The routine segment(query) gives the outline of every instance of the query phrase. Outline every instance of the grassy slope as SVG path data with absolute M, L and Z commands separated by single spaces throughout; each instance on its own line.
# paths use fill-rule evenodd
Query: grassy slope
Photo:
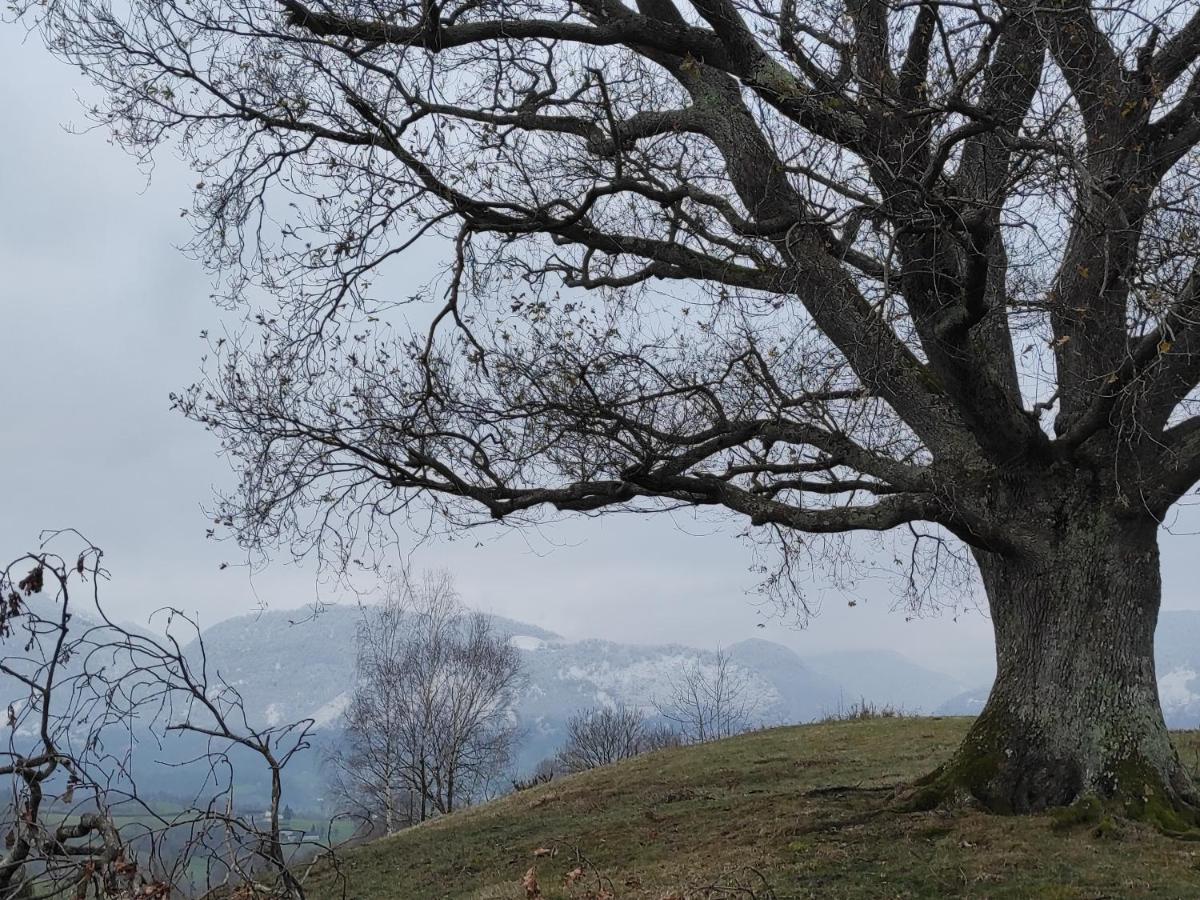
M 768 876 L 777 898 L 883 897 L 1200 898 L 1200 844 L 1174 840 L 1137 826 L 1120 826 L 1116 833 L 1097 838 L 1086 825 L 1062 831 L 1049 817 L 999 818 L 972 812 L 905 814 L 877 813 L 889 792 L 873 790 L 915 778 L 946 758 L 966 730 L 968 719 L 878 720 L 774 729 L 712 744 L 659 753 L 559 781 L 460 813 L 347 853 L 348 896 L 360 900 L 452 898 L 499 900 L 525 898 L 521 876 L 535 863 L 543 897 L 595 898 L 597 872 L 609 877 L 615 898 L 748 898 L 752 895 L 704 891 L 706 885 L 753 881 L 749 866 Z M 1200 761 L 1200 734 L 1177 734 L 1181 754 L 1190 763 Z M 564 875 L 576 866 L 575 847 L 589 860 L 588 877 L 567 888 Z M 340 896 L 327 874 L 317 880 L 317 897 Z M 559 846 L 557 856 L 534 859 L 534 849 Z

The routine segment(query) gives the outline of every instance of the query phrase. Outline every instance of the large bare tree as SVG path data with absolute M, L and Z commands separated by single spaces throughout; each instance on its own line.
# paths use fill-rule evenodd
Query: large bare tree
M 1151 649 L 1160 596 L 1157 530 L 1200 475 L 1200 421 L 1191 402 L 1200 373 L 1197 147 L 1200 136 L 1200 12 L 1178 0 L 686 0 L 127 0 L 38 0 L 23 13 L 53 51 L 81 68 L 103 89 L 94 116 L 138 154 L 175 141 L 197 168 L 195 249 L 216 269 L 233 301 L 265 287 L 275 299 L 256 309 L 261 341 L 217 344 L 209 381 L 178 398 L 181 408 L 216 432 L 245 475 L 222 517 L 249 546 L 281 543 L 350 561 L 403 517 L 431 508 L 455 525 L 489 517 L 521 522 L 540 512 L 700 506 L 720 508 L 794 555 L 819 535 L 899 530 L 917 540 L 917 574 L 960 544 L 981 573 L 997 636 L 998 680 L 960 752 L 929 784 L 933 796 L 967 791 L 994 810 L 1034 810 L 1096 793 L 1136 814 L 1165 809 L 1190 821 L 1197 796 L 1163 728 Z M 444 248 L 449 268 L 427 292 L 395 282 L 408 253 Z M 444 299 L 418 334 L 399 329 L 396 306 L 440 290 Z

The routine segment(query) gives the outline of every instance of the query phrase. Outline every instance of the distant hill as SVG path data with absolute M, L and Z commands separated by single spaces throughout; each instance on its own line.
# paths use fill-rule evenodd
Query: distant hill
M 271 610 L 224 620 L 202 631 L 209 677 L 221 676 L 241 694 L 250 724 L 260 727 L 313 719 L 317 728 L 312 749 L 294 759 L 286 771 L 288 799 L 297 809 L 318 809 L 324 792 L 323 753 L 338 737 L 342 714 L 353 689 L 356 629 L 360 611 L 354 606 L 330 606 L 314 617 L 302 611 Z M 675 644 L 641 645 L 591 639 L 571 641 L 535 625 L 494 616 L 493 623 L 521 651 L 524 686 L 514 711 L 521 731 L 514 768 L 525 772 L 561 747 L 568 717 L 585 708 L 623 703 L 655 716 L 655 702 L 668 699 L 672 680 L 691 662 L 714 663 L 714 652 Z M 821 655 L 810 663 L 780 644 L 755 638 L 726 648 L 756 707 L 753 725 L 773 725 L 812 721 L 863 698 L 916 711 L 933 707 L 961 688 L 955 681 L 889 652 Z M 172 767 L 203 752 L 203 740 L 175 732 L 158 741 L 143 727 L 133 747 L 140 788 L 153 795 L 181 797 L 199 786 L 204 767 Z M 265 799 L 267 786 L 261 766 L 243 753 L 236 768 L 241 799 L 250 804 Z M 0 676 L 0 700 L 17 699 L 26 692 L 14 681 Z M 200 649 L 194 642 L 185 651 L 198 660 Z M 83 627 L 89 620 L 80 613 L 74 624 Z
M 241 691 L 252 720 L 267 723 L 313 718 L 321 727 L 336 728 L 353 686 L 354 643 L 358 609 L 348 606 L 330 606 L 318 616 L 292 624 L 297 612 L 271 611 L 228 619 L 203 631 L 209 665 Z M 672 681 L 689 661 L 713 662 L 714 653 L 680 645 L 639 645 L 593 639 L 570 641 L 537 626 L 495 616 L 494 625 L 520 649 L 526 684 L 516 710 L 523 734 L 517 765 L 528 768 L 560 746 L 567 717 L 582 709 L 619 703 L 642 708 L 652 715 L 655 702 L 667 699 Z M 893 652 L 826 654 L 808 661 L 780 644 L 754 638 L 726 648 L 757 703 L 756 722 L 771 725 L 810 721 L 863 698 L 913 711 L 928 711 L 963 687 L 946 675 L 927 670 Z
M 313 749 L 297 758 L 289 768 L 289 798 L 298 809 L 318 807 L 324 790 L 322 752 L 337 739 L 341 716 L 353 687 L 356 625 L 360 611 L 353 606 L 331 606 L 312 619 L 302 611 L 272 610 L 221 621 L 203 631 L 210 671 L 219 673 L 242 692 L 251 723 L 266 725 L 312 718 L 318 726 Z M 515 767 L 525 771 L 560 747 L 567 718 L 583 708 L 619 703 L 639 707 L 653 714 L 655 700 L 665 700 L 672 680 L 690 660 L 713 661 L 712 652 L 676 644 L 646 645 L 597 640 L 569 640 L 533 624 L 496 617 L 494 623 L 521 651 L 526 682 L 515 711 L 522 733 Z M 986 684 L 970 686 L 888 650 L 845 651 L 803 657 L 779 643 L 753 638 L 725 648 L 757 701 L 756 723 L 767 725 L 809 722 L 864 700 L 914 713 L 970 716 L 979 712 L 989 691 Z M 1159 685 L 1168 724 L 1177 729 L 1200 725 L 1200 611 L 1164 612 L 1157 637 Z M 199 750 L 195 743 L 173 735 L 162 746 L 147 740 L 139 748 L 139 780 L 147 790 L 167 793 L 190 789 L 183 771 L 159 764 L 186 758 Z M 247 767 L 242 793 L 249 800 L 266 792 L 258 771 Z M 0 701 L 24 694 L 13 680 L 0 677 Z
M 886 810 L 893 789 L 932 769 L 952 752 L 970 723 L 963 719 L 900 718 L 774 729 L 707 744 L 660 752 L 554 781 L 345 852 L 339 869 L 348 879 L 344 885 L 323 868 L 306 887 L 312 900 L 394 900 L 618 897 L 630 900 L 749 898 L 976 898 L 1197 897 L 1194 844 L 1134 826 L 1120 826 L 1119 839 L 1099 841 L 1088 826 L 1055 829 L 1049 816 L 993 816 L 968 810 L 900 814 Z M 1197 735 L 1184 735 L 1186 760 L 1196 759 Z M 535 878 L 539 891 L 525 890 Z
M 961 691 L 966 686 L 949 675 L 920 666 L 899 653 L 885 650 L 862 650 L 812 656 L 805 660 L 811 668 L 842 687 L 847 705 L 863 700 L 877 704 L 886 704 L 912 714 L 930 714 L 951 696 Z
M 1156 654 L 1156 667 L 1161 701 L 1169 726 L 1177 728 L 1200 728 L 1200 611 L 1168 611 L 1161 614 L 1155 642 Z

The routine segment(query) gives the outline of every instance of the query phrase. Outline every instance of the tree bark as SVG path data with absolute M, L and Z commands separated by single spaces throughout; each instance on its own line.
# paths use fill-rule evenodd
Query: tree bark
M 1122 517 L 1093 507 L 1050 523 L 1051 538 L 1040 551 L 1017 558 L 977 552 L 996 637 L 997 677 L 987 703 L 952 760 L 924 781 L 925 800 L 945 800 L 948 794 L 967 794 L 990 810 L 1005 813 L 1035 812 L 1093 797 L 1121 815 L 1153 821 L 1170 831 L 1195 827 L 1197 794 L 1171 743 L 1159 704 L 1153 650 L 1161 589 L 1156 522 Z

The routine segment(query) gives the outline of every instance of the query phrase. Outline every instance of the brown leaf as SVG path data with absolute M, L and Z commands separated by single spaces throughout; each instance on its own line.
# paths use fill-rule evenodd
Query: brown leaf
M 540 887 L 537 878 L 535 866 L 531 866 L 525 874 L 522 880 L 522 885 L 525 890 L 527 900 L 532 900 L 541 897 Z
M 571 886 L 580 880 L 584 874 L 582 867 L 576 867 L 576 868 L 568 872 L 565 877 L 567 886 Z
M 555 855 L 554 850 L 550 848 L 542 847 L 533 850 L 533 856 L 536 858 L 547 857 L 551 857 Z
M 41 592 L 44 585 L 44 570 L 43 566 L 39 564 L 34 568 L 18 583 L 18 587 L 28 596 L 32 594 Z

